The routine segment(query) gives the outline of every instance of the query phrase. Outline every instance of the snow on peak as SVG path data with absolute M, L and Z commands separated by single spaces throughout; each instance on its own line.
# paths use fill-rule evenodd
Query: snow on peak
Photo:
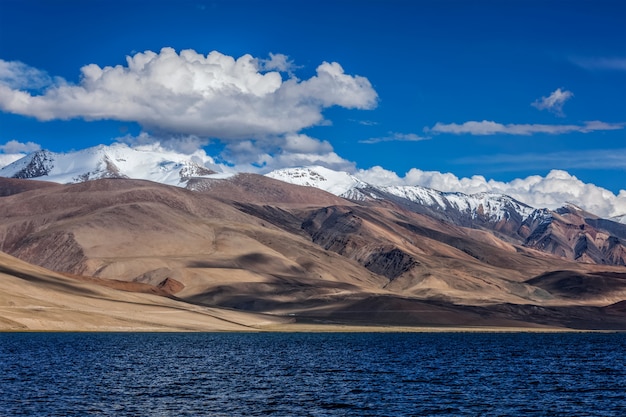
M 30 178 L 62 183 L 73 183 L 102 178 L 124 178 L 143 179 L 171 185 L 185 185 L 188 178 L 215 174 L 203 164 L 213 161 L 205 155 L 186 155 L 160 148 L 148 147 L 142 147 L 132 148 L 125 144 L 117 143 L 109 146 L 101 145 L 77 151 L 64 153 L 57 153 L 46 151 L 35 152 L 0 169 L 0 176 L 19 178 Z
M 198 177 L 215 178 L 226 178 L 234 175 L 216 172 L 206 167 L 216 167 L 215 163 L 203 150 L 189 155 L 166 149 L 157 144 L 133 147 L 120 143 L 109 145 L 101 145 L 73 152 L 57 153 L 43 150 L 32 153 L 0 169 L 0 177 L 30 178 L 62 183 L 73 183 L 102 178 L 123 178 L 142 179 L 175 186 L 187 186 L 189 179 Z M 512 213 L 516 213 L 524 220 L 538 216 L 545 218 L 545 214 L 537 214 L 537 210 L 506 195 L 487 193 L 469 195 L 456 192 L 443 192 L 420 186 L 373 186 L 346 172 L 336 171 L 320 166 L 281 169 L 270 172 L 265 176 L 293 184 L 314 187 L 348 199 L 360 201 L 393 197 L 404 199 L 440 211 L 453 210 L 473 218 L 479 217 L 491 221 L 507 220 Z M 626 214 L 610 220 L 626 224 Z M 582 210 L 578 207 L 569 205 L 570 209 Z
M 452 203 L 459 211 L 463 211 L 467 213 L 471 213 L 472 218 L 482 215 L 492 220 L 497 221 L 507 219 L 511 211 L 516 212 L 521 215 L 523 220 L 527 219 L 535 212 L 535 208 L 519 202 L 508 196 L 500 194 L 490 193 L 480 193 L 468 195 L 460 193 L 442 193 L 448 201 Z
M 390 195 L 439 210 L 454 210 L 474 218 L 480 217 L 489 219 L 491 221 L 499 221 L 508 219 L 512 212 L 517 212 L 524 220 L 534 213 L 535 209 L 504 195 L 491 193 L 482 193 L 471 195 L 461 193 L 443 192 L 420 186 L 372 186 L 345 172 L 337 172 L 324 167 L 314 166 L 276 170 L 266 175 L 272 178 L 299 185 L 316 187 L 342 197 L 354 200 L 379 199 L 385 195 Z
M 389 186 L 379 188 L 389 194 L 423 205 L 440 210 L 444 210 L 453 209 L 461 213 L 467 214 L 472 218 L 483 216 L 493 221 L 499 221 L 507 218 L 508 214 L 511 210 L 520 214 L 524 220 L 530 216 L 535 209 L 517 201 L 512 198 L 505 195 L 490 193 L 479 193 L 470 195 L 458 192 L 443 192 L 432 189 L 419 186 Z
M 48 175 L 52 169 L 54 160 L 52 153 L 44 150 L 42 150 L 22 158 L 1 169 L 0 174 L 2 176 L 10 176 L 16 178 L 34 178 Z M 5 170 L 13 175 L 4 175 Z
M 360 191 L 361 188 L 365 188 L 369 185 L 346 172 L 336 171 L 320 166 L 313 166 L 311 167 L 302 167 L 281 169 L 273 171 L 265 175 L 271 178 L 298 185 L 314 187 L 342 197 L 359 200 L 364 199 L 364 195 Z

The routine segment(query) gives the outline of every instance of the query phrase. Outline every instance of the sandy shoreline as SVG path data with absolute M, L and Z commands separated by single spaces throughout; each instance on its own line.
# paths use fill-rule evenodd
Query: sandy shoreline
M 316 332 L 375 333 L 457 333 L 461 332 L 466 333 L 554 333 L 577 332 L 620 332 L 618 331 L 592 330 L 586 330 L 552 327 L 518 327 L 488 326 L 377 326 L 351 325 L 328 324 L 286 324 L 265 326 L 260 329 L 261 331 L 276 332 Z
M 303 324 L 293 323 L 291 324 L 274 324 L 227 330 L 227 329 L 177 329 L 170 327 L 124 327 L 104 326 L 100 328 L 73 328 L 69 327 L 64 329 L 0 329 L 0 333 L 136 333 L 617 333 L 626 332 L 626 330 L 608 330 L 576 329 L 552 327 L 517 327 L 485 326 L 405 326 L 379 326 L 328 324 Z

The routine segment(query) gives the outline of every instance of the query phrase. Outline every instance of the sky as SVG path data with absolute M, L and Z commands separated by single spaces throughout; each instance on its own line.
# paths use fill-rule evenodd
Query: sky
M 377 185 L 424 185 L 446 191 L 507 193 L 535 206 L 554 206 L 568 200 L 604 216 L 626 214 L 626 1 L 558 1 L 366 0 L 304 1 L 250 0 L 142 1 L 0 0 L 0 166 L 38 149 L 62 152 L 118 142 L 136 146 L 160 146 L 191 154 L 201 149 L 210 161 L 227 169 L 262 173 L 283 167 L 319 165 L 350 172 Z

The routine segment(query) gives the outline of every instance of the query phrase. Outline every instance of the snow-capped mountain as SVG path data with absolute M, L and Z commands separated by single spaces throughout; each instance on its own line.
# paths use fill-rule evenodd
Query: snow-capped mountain
M 385 199 L 402 200 L 428 207 L 433 211 L 446 212 L 454 211 L 464 214 L 471 219 L 484 218 L 495 223 L 510 218 L 512 213 L 516 213 L 523 222 L 535 214 L 536 209 L 505 195 L 490 193 L 484 193 L 469 195 L 461 193 L 443 192 L 421 186 L 388 186 L 378 187 L 368 184 L 345 172 L 339 172 L 321 167 L 310 167 L 292 168 L 277 170 L 266 174 L 266 176 L 295 184 L 316 187 L 345 198 L 362 201 L 369 199 Z
M 350 200 L 365 208 L 371 207 L 386 208 L 392 206 L 438 220 L 437 224 L 444 224 L 486 231 L 507 242 L 577 261 L 600 264 L 626 265 L 626 225 L 600 218 L 571 205 L 554 210 L 534 208 L 505 195 L 489 193 L 469 194 L 439 191 L 419 186 L 373 186 L 348 173 L 315 166 L 272 171 L 266 177 L 297 185 L 313 187 Z M 239 187 L 246 196 L 250 187 L 264 189 L 264 194 L 258 190 L 254 202 L 267 204 L 268 195 L 275 199 L 272 204 L 280 205 L 287 186 L 273 180 L 274 185 L 263 186 L 259 176 L 251 176 L 215 173 L 213 161 L 205 154 L 185 155 L 153 146 L 132 148 L 122 143 L 109 146 L 99 146 L 69 153 L 35 152 L 1 169 L 0 176 L 5 177 L 38 179 L 61 183 L 77 183 L 99 178 L 124 178 L 141 179 L 188 188 L 201 192 L 215 193 L 214 187 L 229 196 Z M 334 207 L 327 212 L 339 212 L 343 209 Z M 342 206 L 341 200 L 326 204 Z M 237 180 L 250 182 L 237 185 Z M 421 229 L 428 236 L 432 235 L 425 229 Z M 277 219 L 277 225 L 286 219 Z M 316 201 L 326 201 L 323 196 Z
M 217 173 L 205 167 L 206 162 L 200 155 L 194 156 L 185 155 L 163 149 L 156 149 L 148 147 L 143 147 L 132 148 L 125 144 L 118 143 L 108 146 L 102 145 L 73 152 L 63 153 L 56 153 L 44 150 L 32 153 L 0 169 L 0 176 L 4 177 L 36 179 L 62 183 L 76 183 L 99 178 L 124 178 L 143 179 L 170 185 L 184 185 L 189 178 L 213 175 Z
M 431 216 L 463 226 L 480 227 L 526 237 L 524 225 L 531 229 L 550 220 L 550 211 L 531 207 L 508 196 L 494 193 L 483 193 L 470 195 L 456 192 L 442 192 L 421 186 L 373 186 L 346 172 L 336 171 L 319 166 L 278 169 L 265 175 L 268 177 L 297 185 L 314 187 L 354 201 L 382 200 L 392 201 L 413 211 Z M 217 168 L 206 154 L 186 155 L 157 146 L 133 147 L 119 143 L 108 146 L 103 145 L 67 153 L 56 153 L 44 150 L 33 153 L 0 169 L 0 176 L 5 177 L 37 179 L 61 183 L 73 183 L 102 178 L 124 178 L 143 179 L 165 184 L 186 187 L 189 179 L 200 177 L 224 178 L 233 174 L 216 173 Z M 611 221 L 626 222 L 626 215 Z
M 568 203 L 558 209 L 533 208 L 506 195 L 491 193 L 466 194 L 440 191 L 418 186 L 390 186 L 378 187 L 368 184 L 349 174 L 318 167 L 305 168 L 285 169 L 272 172 L 268 176 L 288 182 L 320 188 L 345 198 L 360 201 L 375 200 L 392 202 L 410 211 L 438 219 L 449 224 L 491 231 L 500 239 L 561 257 L 588 263 L 622 265 L 626 264 L 626 226 L 607 219 L 602 219 Z
M 462 213 L 466 213 L 473 218 L 480 216 L 484 216 L 493 221 L 499 221 L 507 219 L 511 212 L 515 212 L 519 214 L 523 220 L 527 219 L 537 210 L 506 195 L 491 193 L 481 193 L 469 195 L 461 193 L 443 192 L 423 187 L 415 186 L 400 186 L 398 187 L 382 187 L 383 191 L 419 204 L 426 205 L 439 210 L 446 210 L 453 209 Z
M 314 166 L 310 167 L 301 167 L 281 169 L 270 172 L 265 176 L 293 184 L 318 188 L 338 196 L 354 200 L 365 200 L 369 198 L 377 198 L 365 192 L 369 187 L 369 185 L 346 172 L 335 171 L 321 166 Z

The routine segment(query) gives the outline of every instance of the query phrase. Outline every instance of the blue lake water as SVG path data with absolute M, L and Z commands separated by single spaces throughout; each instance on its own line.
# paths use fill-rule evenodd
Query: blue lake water
M 549 334 L 514 333 L 251 333 L 147 334 L 143 333 L 0 333 L 0 416 L 409 416 L 624 416 L 626 408 L 626 334 L 565 333 Z

